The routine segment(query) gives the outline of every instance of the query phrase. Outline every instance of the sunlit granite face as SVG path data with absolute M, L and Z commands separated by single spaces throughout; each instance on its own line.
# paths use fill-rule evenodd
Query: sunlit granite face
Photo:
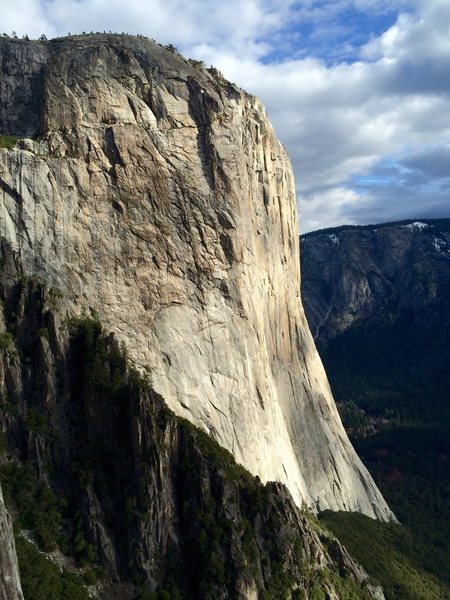
M 317 509 L 353 510 L 386 520 L 393 516 L 346 437 L 300 303 L 298 231 L 292 170 L 286 152 L 276 138 L 259 100 L 224 80 L 217 72 L 192 66 L 188 61 L 148 40 L 122 36 L 84 36 L 48 42 L 0 41 L 3 68 L 0 118 L 4 132 L 24 137 L 13 150 L 0 150 L 1 215 L 0 233 L 19 254 L 28 274 L 38 276 L 64 293 L 63 310 L 93 309 L 126 346 L 132 359 L 141 367 L 149 369 L 155 387 L 175 412 L 207 430 L 242 463 L 263 480 L 279 480 L 288 486 L 296 502 Z

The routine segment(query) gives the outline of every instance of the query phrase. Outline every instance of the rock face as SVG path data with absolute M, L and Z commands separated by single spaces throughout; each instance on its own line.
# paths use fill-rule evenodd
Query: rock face
M 369 328 L 376 322 L 382 325 L 393 324 L 401 318 L 407 318 L 411 327 L 420 326 L 425 332 L 424 342 L 428 337 L 425 330 L 435 329 L 438 336 L 448 325 L 448 299 L 450 291 L 450 219 L 409 221 L 372 226 L 346 227 L 320 231 L 304 235 L 301 239 L 302 276 L 302 296 L 307 318 L 314 336 L 319 346 L 323 347 L 350 328 L 360 324 Z
M 84 574 L 99 566 L 102 573 L 95 583 L 97 598 L 127 600 L 158 597 L 183 600 L 243 600 L 326 597 L 332 600 L 345 597 L 361 600 L 384 597 L 380 589 L 371 586 L 366 573 L 350 557 L 337 540 L 322 530 L 312 516 L 296 507 L 287 489 L 279 483 L 262 484 L 206 434 L 168 410 L 161 397 L 153 392 L 150 382 L 128 367 L 126 355 L 111 335 L 105 335 L 99 322 L 91 317 L 77 317 L 64 327 L 58 299 L 44 285 L 17 272 L 18 262 L 4 244 L 0 249 L 0 296 L 3 308 L 0 320 L 0 428 L 4 442 L 0 451 L 0 475 L 20 525 L 48 552 L 61 543 L 60 533 L 64 532 L 64 552 L 84 565 Z M 23 597 L 3 582 L 17 583 L 17 567 L 10 559 L 14 545 L 10 521 L 4 521 L 4 506 L 0 504 L 0 598 L 10 600 Z M 20 538 L 19 561 L 25 597 L 44 597 L 42 577 L 34 570 L 30 578 Z M 89 599 L 86 589 L 75 594 L 72 586 L 61 598 Z
M 0 483 L 0 600 L 23 600 L 23 596 L 22 592 L 17 562 L 14 537 L 13 533 L 12 520 L 5 507 L 3 498 L 2 489 Z
M 255 475 L 287 484 L 296 502 L 319 508 L 357 510 L 386 520 L 393 516 L 352 448 L 343 429 L 301 308 L 297 226 L 292 173 L 286 153 L 276 138 L 259 101 L 223 79 L 217 72 L 204 70 L 148 40 L 121 36 L 93 35 L 54 40 L 48 43 L 0 40 L 2 71 L 0 117 L 3 133 L 25 136 L 16 149 L 0 151 L 0 180 L 2 204 L 0 235 L 12 245 L 28 275 L 36 275 L 63 292 L 66 309 L 94 309 L 108 329 L 125 342 L 135 363 L 151 370 L 154 386 L 175 412 L 202 427 Z

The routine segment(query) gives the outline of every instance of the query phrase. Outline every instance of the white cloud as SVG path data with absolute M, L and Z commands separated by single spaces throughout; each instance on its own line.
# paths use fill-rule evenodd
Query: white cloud
M 1 33 L 6 33 L 9 35 L 14 31 L 20 36 L 27 34 L 35 38 L 45 33 L 49 36 L 55 35 L 57 31 L 50 23 L 46 13 L 46 7 L 44 3 L 39 0 L 22 0 L 19 2 L 16 0 L 1 0 L 1 7 L 2 12 L 1 23 Z
M 72 31 L 96 31 L 111 30 L 116 32 L 143 33 L 162 42 L 170 42 L 185 48 L 200 43 L 227 46 L 234 51 L 244 50 L 249 46 L 256 47 L 255 40 L 268 35 L 282 27 L 288 17 L 290 2 L 282 0 L 278 2 L 263 0 L 191 0 L 187 3 L 183 0 L 129 0 L 125 3 L 121 0 L 48 0 L 50 22 L 61 32 Z
M 416 216 L 407 211 L 419 210 L 421 201 L 436 210 L 445 210 L 444 191 L 434 194 L 412 187 L 412 178 L 397 182 L 392 178 L 399 172 L 393 168 L 387 186 L 367 186 L 364 193 L 355 188 L 354 180 L 375 173 L 388 159 L 406 164 L 409 156 L 419 156 L 422 148 L 441 147 L 450 141 L 450 12 L 447 0 L 303 0 L 295 3 L 291 0 L 189 0 L 128 0 L 125 7 L 123 0 L 25 0 L 19 4 L 10 0 L 2 0 L 3 28 L 32 35 L 103 30 L 139 32 L 165 43 L 172 42 L 185 54 L 215 65 L 229 78 L 263 99 L 279 136 L 290 152 L 295 172 L 302 213 L 303 230 L 345 222 L 388 220 L 393 216 Z M 390 25 L 376 35 L 370 33 L 371 19 L 387 19 L 390 14 Z M 350 12 L 360 16 L 353 29 L 341 18 Z M 310 55 L 318 40 L 321 48 L 316 57 Z M 343 62 L 339 56 L 353 56 L 352 62 Z M 264 64 L 271 54 L 278 61 Z M 327 46 L 331 60 L 321 54 Z M 408 202 L 408 193 L 415 201 Z
M 359 194 L 352 190 L 341 186 L 330 187 L 324 191 L 310 194 L 308 197 L 299 196 L 299 214 L 300 224 L 302 232 L 307 230 L 303 226 L 304 221 L 308 224 L 307 231 L 314 230 L 323 228 L 336 226 L 342 214 L 347 213 L 351 215 L 352 211 L 357 207 L 370 202 L 370 197 Z M 346 220 L 346 224 L 356 224 L 357 220 L 350 217 Z
M 441 193 L 405 187 L 405 183 L 393 181 L 382 189 L 374 185 L 369 196 L 362 197 L 351 189 L 353 176 L 367 174 L 385 158 L 404 157 L 432 144 L 444 144 L 450 140 L 450 78 L 447 71 L 450 58 L 450 12 L 444 2 L 437 0 L 423 5 L 419 13 L 412 15 L 401 14 L 394 25 L 378 39 L 374 39 L 362 50 L 360 62 L 328 66 L 319 60 L 286 61 L 282 64 L 265 66 L 233 60 L 230 56 L 215 56 L 216 61 L 232 79 L 249 81 L 251 90 L 260 95 L 267 105 L 280 137 L 286 144 L 293 160 L 299 193 L 302 197 L 300 215 L 306 229 L 317 228 L 319 220 L 328 226 L 333 218 L 335 223 L 377 221 L 413 216 L 415 212 L 450 215 L 450 199 L 446 199 L 446 189 Z M 378 202 L 378 216 L 373 216 Z

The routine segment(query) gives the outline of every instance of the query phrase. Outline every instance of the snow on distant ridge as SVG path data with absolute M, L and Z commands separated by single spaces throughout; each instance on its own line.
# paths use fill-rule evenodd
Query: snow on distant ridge
M 333 233 L 332 234 L 328 234 L 327 237 L 335 244 L 339 244 L 339 239 L 337 235 Z
M 429 225 L 425 223 L 419 221 L 408 224 L 400 226 L 403 228 L 404 228 L 412 230 L 413 229 L 419 229 L 421 230 L 426 228 L 430 226 Z
M 450 233 L 442 233 L 440 237 L 434 237 L 433 241 L 433 245 L 436 250 L 446 256 L 450 256 Z

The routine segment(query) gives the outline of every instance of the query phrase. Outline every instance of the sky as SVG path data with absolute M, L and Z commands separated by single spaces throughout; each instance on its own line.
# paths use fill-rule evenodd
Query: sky
M 412 218 L 450 217 L 450 0 L 125 0 L 0 0 L 2 31 L 35 37 L 45 33 L 48 37 L 92 31 L 140 33 L 165 44 L 172 43 L 184 55 L 217 67 L 229 79 L 262 99 L 279 138 L 288 150 L 294 170 L 301 232 L 345 224 L 365 224 Z

